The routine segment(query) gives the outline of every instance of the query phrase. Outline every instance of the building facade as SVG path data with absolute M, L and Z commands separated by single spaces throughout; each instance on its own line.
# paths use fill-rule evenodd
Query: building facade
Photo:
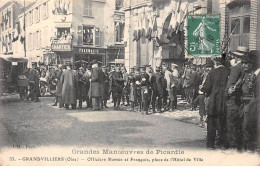
M 222 49 L 228 51 L 232 51 L 236 50 L 237 46 L 247 46 L 251 50 L 256 49 L 259 44 L 259 33 L 256 31 L 259 27 L 259 1 L 255 0 L 195 0 L 191 1 L 185 0 L 131 0 L 124 9 L 125 11 L 125 43 L 127 44 L 125 50 L 125 64 L 128 69 L 133 66 L 152 65 L 153 67 L 160 66 L 162 62 L 171 63 L 173 62 L 181 66 L 186 58 L 190 58 L 185 45 L 187 39 L 186 24 L 187 15 L 192 14 L 220 14 L 220 32 Z M 183 25 L 178 27 L 175 35 L 169 38 L 168 34 L 170 25 Z M 179 13 L 182 11 L 181 19 L 175 19 L 173 24 L 171 18 L 174 13 Z M 139 33 L 139 30 L 144 30 L 144 32 L 152 32 L 151 36 L 144 33 Z
M 0 9 L 0 24 L 1 22 L 0 29 L 0 55 L 13 55 L 14 50 L 13 42 L 14 36 L 17 36 L 17 32 L 15 31 L 17 26 L 16 21 L 18 17 L 18 16 L 21 12 L 23 7 L 18 3 L 17 2 L 12 0 L 4 4 Z
M 24 24 L 25 26 L 24 32 L 24 36 L 20 33 L 20 37 L 25 38 L 25 42 L 17 41 L 15 45 L 17 49 L 14 53 L 18 55 L 22 55 L 28 58 L 30 68 L 31 62 L 41 62 L 47 64 L 68 64 L 85 66 L 94 59 L 96 59 L 104 65 L 109 65 L 109 63 L 117 61 L 115 56 L 119 50 L 120 57 L 124 57 L 123 33 L 124 25 L 124 12 L 120 11 L 123 5 L 123 0 L 111 0 L 107 1 L 103 0 L 79 0 L 75 1 L 71 0 L 66 0 L 62 1 L 56 0 L 38 0 L 24 8 L 24 12 L 20 13 L 17 20 L 21 26 L 21 31 Z M 24 51 L 23 45 L 25 45 L 25 49 Z

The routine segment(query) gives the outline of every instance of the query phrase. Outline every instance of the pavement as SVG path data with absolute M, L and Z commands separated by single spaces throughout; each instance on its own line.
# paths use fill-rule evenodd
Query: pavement
M 90 109 L 74 110 L 66 110 L 51 106 L 54 100 L 52 97 L 47 97 L 41 98 L 41 102 L 35 102 L 27 103 L 19 100 L 19 95 L 9 95 L 0 97 L 1 110 L 1 116 L 0 123 L 3 127 L 1 132 L 6 140 L 1 142 L 2 146 L 9 146 L 15 144 L 28 144 L 39 145 L 58 144 L 71 145 L 120 146 L 127 146 L 140 147 L 145 146 L 149 147 L 158 146 L 166 146 L 197 148 L 204 148 L 205 144 L 204 140 L 205 136 L 205 132 L 200 128 L 195 126 L 197 117 L 196 112 L 187 113 L 184 109 L 172 112 L 158 113 L 146 116 L 138 112 L 133 112 L 122 110 L 116 112 L 113 108 L 109 108 L 102 111 L 91 111 Z M 110 103 L 108 106 L 112 107 Z

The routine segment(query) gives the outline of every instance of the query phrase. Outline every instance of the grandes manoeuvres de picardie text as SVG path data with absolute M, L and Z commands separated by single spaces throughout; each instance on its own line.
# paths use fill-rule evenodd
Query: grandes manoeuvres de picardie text
M 130 157 L 137 160 L 140 154 L 132 152 L 145 152 L 150 148 L 156 148 L 149 155 L 175 155 L 171 158 L 181 158 L 177 154 L 186 154 L 186 150 L 200 150 L 211 153 L 220 152 L 225 155 L 233 154 L 259 156 L 260 146 L 259 85 L 260 81 L 259 53 L 260 39 L 260 0 L 255 0 L 0 0 L 0 150 L 21 150 L 52 146 L 69 147 L 71 155 L 99 155 L 107 151 L 106 155 L 117 154 L 117 158 L 123 159 L 124 155 L 134 155 Z M 103 157 L 93 156 L 93 159 L 106 159 Z M 10 161 L 17 161 L 12 156 Z M 147 157 L 149 163 L 153 161 Z M 141 159 L 146 159 L 145 154 Z

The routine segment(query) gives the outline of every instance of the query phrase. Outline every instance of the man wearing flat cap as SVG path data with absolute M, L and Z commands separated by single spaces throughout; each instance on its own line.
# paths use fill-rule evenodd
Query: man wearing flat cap
M 243 139 L 242 130 L 242 119 L 239 113 L 239 108 L 241 104 L 241 100 L 240 99 L 242 95 L 242 93 L 241 82 L 244 75 L 243 65 L 242 60 L 247 56 L 248 52 L 249 51 L 247 47 L 239 46 L 238 46 L 236 51 L 231 54 L 235 57 L 236 63 L 236 65 L 231 67 L 231 69 L 229 77 L 226 88 L 227 96 L 227 100 L 226 104 L 227 108 L 227 121 L 228 135 L 228 139 L 230 146 L 231 149 L 235 149 L 240 150 L 242 149 L 242 143 Z

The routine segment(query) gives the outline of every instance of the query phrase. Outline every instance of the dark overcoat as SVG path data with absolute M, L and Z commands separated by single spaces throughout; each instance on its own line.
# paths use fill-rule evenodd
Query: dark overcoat
M 100 97 L 102 96 L 103 88 L 103 83 L 102 85 L 103 78 L 103 74 L 102 70 L 98 67 L 97 68 L 93 68 L 92 70 L 91 79 L 90 92 L 90 97 L 95 98 Z
M 61 96 L 62 92 L 62 84 L 61 80 L 62 70 L 57 70 L 55 74 L 56 78 L 58 81 L 56 89 L 57 89 L 56 92 L 56 96 Z
M 226 100 L 225 93 L 225 89 L 226 87 L 229 74 L 229 73 L 228 69 L 223 66 L 217 68 L 212 70 L 208 75 L 205 84 L 204 93 L 206 93 L 206 96 L 209 97 L 208 102 L 208 107 L 207 114 L 210 116 L 218 117 L 220 114 L 221 113 L 225 112 L 226 108 L 225 104 Z
M 65 104 L 76 104 L 76 89 L 75 84 L 75 72 L 73 70 L 69 69 L 64 71 L 61 76 L 62 88 L 62 102 Z

